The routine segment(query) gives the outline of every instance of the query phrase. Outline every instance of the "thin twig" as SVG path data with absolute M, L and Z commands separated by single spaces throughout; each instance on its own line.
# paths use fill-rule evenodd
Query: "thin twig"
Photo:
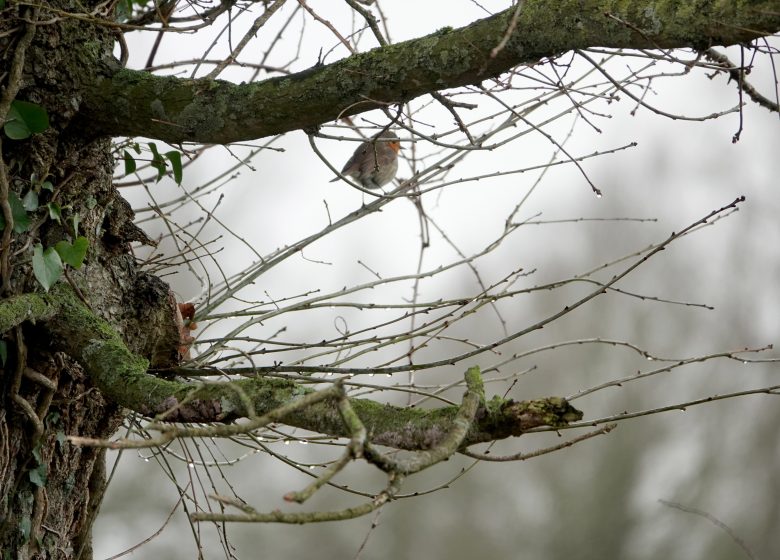
M 751 83 L 744 79 L 744 69 L 736 66 L 726 55 L 719 52 L 713 48 L 709 48 L 704 51 L 705 57 L 715 62 L 720 66 L 725 69 L 730 79 L 737 83 L 740 88 L 757 104 L 775 113 L 780 113 L 780 106 L 775 102 L 762 95 Z
M 362 7 L 354 0 L 346 0 L 346 2 L 350 7 L 361 15 L 365 20 L 369 27 L 372 31 L 380 46 L 386 46 L 388 43 L 378 26 L 378 21 L 374 15 L 369 10 Z
M 493 59 L 505 48 L 516 28 L 521 11 L 524 4 L 524 0 L 518 0 L 510 22 L 502 38 L 496 46 L 490 51 L 490 58 Z
M 556 445 L 538 450 L 528 453 L 519 453 L 507 456 L 494 456 L 472 452 L 467 449 L 461 450 L 458 452 L 471 458 L 489 462 L 499 462 L 522 461 L 554 452 L 574 445 L 591 438 L 611 432 L 617 425 L 613 423 L 605 426 L 601 428 Z
M 748 546 L 743 539 L 736 534 L 730 527 L 712 515 L 702 510 L 688 506 L 675 502 L 659 499 L 660 503 L 668 507 L 676 509 L 702 517 L 727 533 L 732 540 L 740 547 L 751 560 L 758 560 L 758 558 Z
M 205 78 L 210 79 L 214 79 L 229 65 L 234 63 L 241 52 L 251 40 L 255 37 L 257 33 L 267 22 L 274 14 L 277 10 L 283 6 L 286 0 L 277 0 L 271 4 L 267 5 L 262 15 L 257 18 L 238 44 L 227 57 L 216 66 Z
M 309 7 L 305 0 L 298 0 L 299 3 L 314 19 L 322 24 L 329 29 L 348 50 L 352 54 L 356 53 L 355 49 L 350 44 L 348 40 L 341 35 L 331 22 L 318 15 L 313 9 Z

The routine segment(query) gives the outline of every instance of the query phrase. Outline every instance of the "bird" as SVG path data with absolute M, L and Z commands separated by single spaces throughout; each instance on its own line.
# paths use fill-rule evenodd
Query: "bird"
M 376 135 L 370 140 L 361 143 L 342 169 L 341 174 L 353 178 L 366 189 L 379 189 L 395 177 L 398 167 L 398 152 L 400 148 L 400 140 L 394 132 L 387 130 Z M 330 181 L 338 181 L 338 177 Z

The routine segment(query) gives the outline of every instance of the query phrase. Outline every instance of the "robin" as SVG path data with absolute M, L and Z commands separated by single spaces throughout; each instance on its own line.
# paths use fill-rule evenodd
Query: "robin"
M 342 169 L 341 174 L 353 178 L 364 187 L 370 189 L 378 189 L 389 182 L 395 177 L 398 167 L 397 155 L 400 148 L 400 140 L 394 132 L 387 130 L 376 135 L 370 140 L 361 143 Z M 338 177 L 330 182 L 338 181 Z

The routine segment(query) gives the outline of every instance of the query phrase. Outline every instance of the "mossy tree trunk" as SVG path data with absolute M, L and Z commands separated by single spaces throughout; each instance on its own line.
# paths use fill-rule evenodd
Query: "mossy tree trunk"
M 0 74 L 4 79 L 2 95 L 18 87 L 18 98 L 47 108 L 51 126 L 44 132 L 18 142 L 2 136 L 3 179 L 9 190 L 21 198 L 43 180 L 51 182 L 54 191 L 40 189 L 38 210 L 30 212 L 31 223 L 25 232 L 14 233 L 8 247 L 9 273 L 3 296 L 42 290 L 33 278 L 30 245 L 40 242 L 45 248 L 72 237 L 72 217 L 79 216 L 79 233 L 89 239 L 89 251 L 82 269 L 69 272 L 72 282 L 88 295 L 92 309 L 115 327 L 132 351 L 148 356 L 155 354 L 147 330 L 149 314 L 156 309 L 171 309 L 167 288 L 161 281 L 140 273 L 129 251 L 129 241 L 144 239 L 132 223 L 132 212 L 112 184 L 113 160 L 110 138 L 90 137 L 88 123 L 73 126 L 83 100 L 84 84 L 106 70 L 115 39 L 106 28 L 67 18 L 43 26 L 26 23 L 44 17 L 32 8 L 10 7 L 0 21 Z M 121 408 L 103 398 L 75 359 L 58 350 L 48 331 L 27 323 L 3 333 L 9 355 L 0 376 L 0 558 L 74 558 L 81 551 L 81 559 L 91 558 L 90 527 L 104 490 L 104 456 L 99 450 L 74 446 L 64 440 L 64 434 L 82 434 L 103 439 L 111 435 L 122 421 Z M 57 203 L 62 209 L 62 222 L 50 219 L 46 203 Z M 66 1 L 55 7 L 71 9 Z

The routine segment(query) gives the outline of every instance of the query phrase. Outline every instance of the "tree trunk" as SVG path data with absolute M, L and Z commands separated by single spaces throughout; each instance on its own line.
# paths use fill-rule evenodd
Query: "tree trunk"
M 145 239 L 132 224 L 132 211 L 112 186 L 113 158 L 109 139 L 93 139 L 71 124 L 81 102 L 82 84 L 102 72 L 110 58 L 114 39 L 105 27 L 83 24 L 67 17 L 45 25 L 30 25 L 40 14 L 28 7 L 6 8 L 0 24 L 0 74 L 4 79 L 1 107 L 14 99 L 32 102 L 47 109 L 51 126 L 44 132 L 18 142 L 2 136 L 3 178 L 9 190 L 21 197 L 47 179 L 54 190 L 39 189 L 39 209 L 28 212 L 32 222 L 25 232 L 13 233 L 8 250 L 8 278 L 4 278 L 4 296 L 39 290 L 30 265 L 31 246 L 39 242 L 46 248 L 73 236 L 72 219 L 79 216 L 79 234 L 89 238 L 89 250 L 82 269 L 69 273 L 71 283 L 88 296 L 93 310 L 115 327 L 131 350 L 151 358 L 155 351 L 145 330 L 150 312 L 171 307 L 166 285 L 139 272 L 129 250 L 129 241 Z M 76 361 L 56 349 L 54 343 L 40 327 L 16 327 L 4 335 L 9 355 L 0 375 L 0 550 L 2 559 L 91 559 L 91 525 L 101 501 L 105 484 L 104 454 L 101 450 L 72 446 L 64 435 L 77 434 L 107 439 L 120 425 L 123 413 L 118 406 L 105 400 Z M 45 204 L 55 202 L 62 208 L 62 222 L 51 218 Z

